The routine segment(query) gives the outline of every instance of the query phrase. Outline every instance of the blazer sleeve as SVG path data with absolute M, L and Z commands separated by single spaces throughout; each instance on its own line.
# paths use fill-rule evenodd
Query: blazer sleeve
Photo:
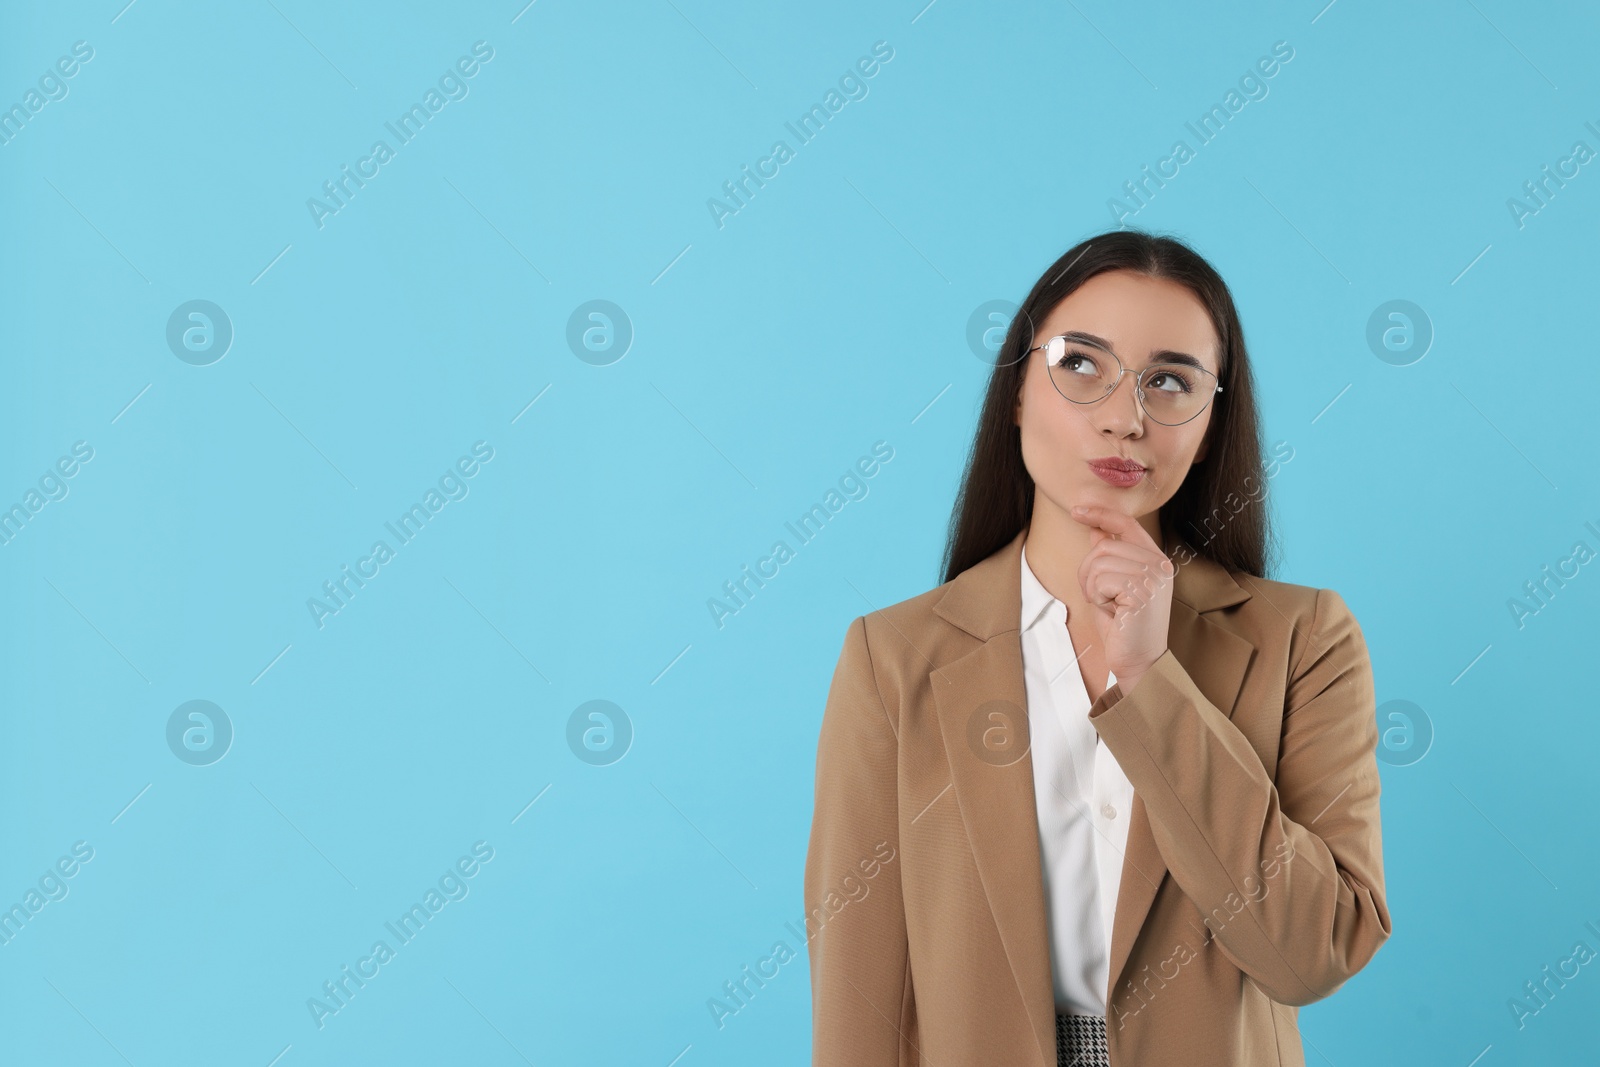
M 804 874 L 804 897 L 812 991 L 814 1064 L 897 1067 L 900 1062 L 902 1007 L 909 995 L 908 945 L 898 862 L 897 733 L 878 692 L 868 645 L 865 618 L 857 617 L 849 626 L 827 698 L 818 740 L 813 817 Z
M 1169 648 L 1126 694 L 1114 685 L 1090 708 L 1091 720 L 1144 803 L 1161 854 L 1177 884 L 1205 915 L 1219 949 L 1275 1002 L 1301 1006 L 1330 995 L 1368 962 L 1392 932 L 1382 867 L 1374 687 L 1368 651 L 1358 623 L 1337 591 L 1318 589 L 1309 637 L 1288 680 L 1275 781 L 1239 728 L 1201 693 Z

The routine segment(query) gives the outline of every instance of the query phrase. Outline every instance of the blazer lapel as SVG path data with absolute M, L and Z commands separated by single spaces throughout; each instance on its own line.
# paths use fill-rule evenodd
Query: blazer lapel
M 1045 1064 L 1055 1064 L 1055 1012 L 1031 756 L 1026 740 L 1027 706 L 1019 630 L 1021 607 L 1020 555 L 1025 529 L 1003 548 L 956 577 L 932 611 L 983 642 L 961 656 L 932 670 L 929 677 L 951 771 L 953 790 L 995 924 Z M 1196 555 L 1176 574 L 1167 645 L 1208 700 L 1230 717 L 1254 646 L 1205 617 L 1205 612 L 1239 603 L 1251 596 L 1221 566 Z M 1110 986 L 1114 990 L 1167 870 L 1136 789 L 1110 947 Z M 981 755 L 972 740 L 975 715 L 990 723 L 996 709 L 1013 718 L 1020 742 L 1002 765 Z
M 987 900 L 1043 1059 L 1049 1065 L 1056 1063 L 1053 985 L 1049 968 L 1047 916 L 1045 909 L 1031 756 L 1027 741 L 1027 707 L 1017 620 L 1009 630 L 996 634 L 964 656 L 931 672 L 930 678 L 958 805 Z M 997 701 L 1017 738 L 1006 750 L 1018 753 L 1015 761 L 1002 766 L 980 758 L 971 738 L 974 714 L 985 715 L 994 710 Z M 1020 615 L 1020 581 L 1013 579 L 1017 594 Z

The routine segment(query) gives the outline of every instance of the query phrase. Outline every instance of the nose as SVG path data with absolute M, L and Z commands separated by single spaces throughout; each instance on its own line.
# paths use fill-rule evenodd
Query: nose
M 1096 411 L 1096 421 L 1102 432 L 1117 437 L 1141 436 L 1144 428 L 1144 413 L 1136 394 L 1137 384 L 1136 375 L 1124 372 L 1108 396 L 1091 408 Z

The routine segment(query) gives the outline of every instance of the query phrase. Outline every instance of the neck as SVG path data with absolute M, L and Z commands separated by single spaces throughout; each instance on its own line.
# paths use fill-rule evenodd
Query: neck
M 1080 609 L 1088 608 L 1078 577 L 1079 570 L 1091 547 L 1091 528 L 1077 521 L 1041 494 L 1037 494 L 1024 539 L 1029 568 L 1048 592 L 1067 606 L 1069 618 Z M 1158 511 L 1139 517 L 1140 524 L 1158 545 L 1162 544 Z

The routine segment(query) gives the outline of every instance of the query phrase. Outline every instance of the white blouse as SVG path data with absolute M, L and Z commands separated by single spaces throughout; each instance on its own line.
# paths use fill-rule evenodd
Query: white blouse
M 1090 701 L 1067 628 L 1067 607 L 1047 591 L 1028 566 L 1025 542 L 1021 554 L 1021 640 L 1044 889 L 1048 915 L 1051 969 L 1057 1011 L 1105 1015 L 1108 989 L 1110 932 L 1118 893 L 1134 789 L 1088 719 Z M 1114 673 L 1108 673 L 1107 688 L 1116 682 Z

